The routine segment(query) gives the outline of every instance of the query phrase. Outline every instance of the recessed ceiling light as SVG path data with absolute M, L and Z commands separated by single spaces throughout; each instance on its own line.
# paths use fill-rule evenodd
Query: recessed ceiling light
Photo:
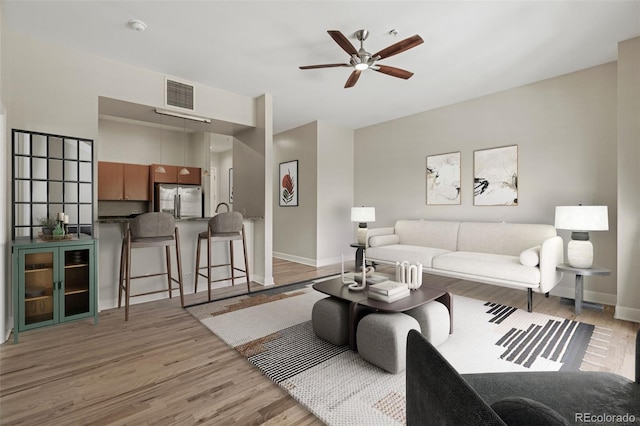
M 128 23 L 131 28 L 137 31 L 143 31 L 146 29 L 147 25 L 146 23 L 140 20 L 135 19 L 131 19 Z

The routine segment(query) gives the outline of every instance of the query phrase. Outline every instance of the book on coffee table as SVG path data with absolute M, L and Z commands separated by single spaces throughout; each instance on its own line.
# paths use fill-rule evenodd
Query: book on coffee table
M 386 281 L 390 278 L 386 275 L 374 272 L 366 277 L 367 284 L 374 284 Z M 362 273 L 349 272 L 344 274 L 345 279 L 350 279 L 354 280 L 359 283 L 363 282 L 362 281 Z
M 370 291 L 368 293 L 369 298 L 381 301 L 388 303 L 391 303 L 406 297 L 410 296 L 410 290 L 407 288 L 391 295 L 386 295 Z
M 402 283 L 395 281 L 387 280 L 382 282 L 373 284 L 369 286 L 369 293 L 373 292 L 389 296 L 397 294 L 402 292 L 406 289 L 408 289 L 408 285 L 406 283 Z

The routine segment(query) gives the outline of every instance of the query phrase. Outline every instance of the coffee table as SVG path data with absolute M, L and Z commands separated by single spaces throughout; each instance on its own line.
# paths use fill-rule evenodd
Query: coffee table
M 445 305 L 449 311 L 450 319 L 450 327 L 449 334 L 453 333 L 453 324 L 452 301 L 450 293 L 443 289 L 424 285 L 415 290 L 411 290 L 410 296 L 404 298 L 390 303 L 368 298 L 368 287 L 361 291 L 357 291 L 349 290 L 348 286 L 343 284 L 340 277 L 336 278 L 316 283 L 312 287 L 317 291 L 350 302 L 349 315 L 349 346 L 351 350 L 357 351 L 356 340 L 356 331 L 358 323 L 363 317 L 369 313 L 376 312 L 404 312 L 432 301 L 438 301 Z

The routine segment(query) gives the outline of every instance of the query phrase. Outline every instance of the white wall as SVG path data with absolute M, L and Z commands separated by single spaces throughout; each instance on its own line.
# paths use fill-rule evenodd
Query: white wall
M 609 63 L 578 72 L 357 130 L 355 134 L 355 205 L 376 206 L 376 221 L 373 227 L 390 226 L 399 218 L 422 218 L 473 221 L 498 221 L 554 224 L 555 205 L 608 205 L 610 214 L 610 232 L 591 233 L 595 254 L 595 263 L 614 271 L 610 277 L 590 277 L 585 280 L 585 299 L 612 304 L 616 302 L 616 234 L 617 186 L 616 165 L 616 63 Z M 518 144 L 519 205 L 514 207 L 473 207 L 473 150 Z M 426 156 L 452 152 L 461 151 L 462 204 L 454 206 L 426 206 Z M 567 274 L 553 293 L 572 297 L 574 276 Z M 567 231 L 559 231 L 566 243 L 571 238 Z
M 316 254 L 318 267 L 340 262 L 342 253 L 347 260 L 354 257 L 354 249 L 349 247 L 350 243 L 354 242 L 355 231 L 354 226 L 350 221 L 350 210 L 353 205 L 353 191 L 354 175 L 353 171 L 354 157 L 354 151 L 353 146 L 354 134 L 353 130 L 320 120 L 317 126 L 318 135 L 317 154 L 317 245 Z
M 616 318 L 625 319 L 640 322 L 640 192 L 638 188 L 640 180 L 640 37 L 619 44 L 618 65 L 618 170 L 618 234 L 617 291 L 618 295 L 615 314 Z

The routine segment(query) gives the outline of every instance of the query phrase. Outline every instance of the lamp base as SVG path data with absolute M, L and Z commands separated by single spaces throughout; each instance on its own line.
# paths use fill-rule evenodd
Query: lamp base
M 356 239 L 357 237 L 357 243 L 361 245 L 366 245 L 367 239 L 367 228 L 365 227 L 359 227 L 357 230 Z
M 587 269 L 592 267 L 593 261 L 593 246 L 591 242 L 587 240 L 572 240 L 568 242 L 567 251 L 567 263 L 571 266 L 577 268 L 583 268 Z

